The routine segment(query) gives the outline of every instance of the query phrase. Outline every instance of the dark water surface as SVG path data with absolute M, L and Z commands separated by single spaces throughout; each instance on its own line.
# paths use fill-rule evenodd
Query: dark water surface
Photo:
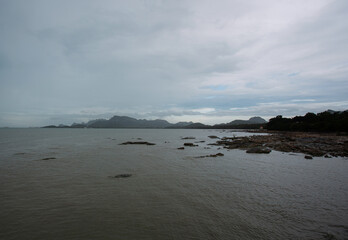
M 216 140 L 208 139 L 208 135 L 228 136 L 244 134 L 209 130 L 77 129 L 0 129 L 0 239 L 181 239 L 348 239 L 348 158 L 338 158 L 305 160 L 302 154 L 291 155 L 273 151 L 266 155 L 248 154 L 240 150 L 228 150 L 206 145 Z M 157 144 L 153 146 L 139 145 L 118 145 L 126 141 L 137 141 L 137 137 Z M 207 141 L 198 146 L 177 150 L 184 142 Z M 219 152 L 223 153 L 224 157 L 210 158 L 194 158 L 203 155 L 215 154 Z M 109 177 L 125 173 L 133 175 L 127 178 L 113 178 Z M 188 136 L 195 136 L 196 140 L 181 140 Z

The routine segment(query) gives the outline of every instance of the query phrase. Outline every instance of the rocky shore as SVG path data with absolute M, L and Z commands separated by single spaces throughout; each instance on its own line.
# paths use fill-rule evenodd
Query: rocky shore
M 250 153 L 268 153 L 272 150 L 287 152 L 301 153 L 312 156 L 339 157 L 337 156 L 348 157 L 348 136 L 325 135 L 321 134 L 311 133 L 289 132 L 272 132 L 271 134 L 265 135 L 257 135 L 246 137 L 224 137 L 212 145 L 222 146 L 227 149 L 243 149 Z

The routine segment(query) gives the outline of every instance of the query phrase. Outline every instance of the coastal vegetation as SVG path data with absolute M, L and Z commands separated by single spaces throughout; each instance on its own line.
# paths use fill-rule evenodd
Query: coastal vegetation
M 285 131 L 291 131 L 314 132 L 348 132 L 348 110 L 344 111 L 338 111 L 328 110 L 317 114 L 308 112 L 305 116 L 298 116 L 291 118 L 285 118 L 280 115 L 276 117 L 270 119 L 266 125 L 266 129 L 270 130 Z

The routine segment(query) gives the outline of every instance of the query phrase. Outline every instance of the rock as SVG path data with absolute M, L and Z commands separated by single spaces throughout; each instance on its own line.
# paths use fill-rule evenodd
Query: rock
M 324 154 L 324 152 L 314 148 L 309 148 L 308 150 L 307 148 L 305 153 L 310 155 L 320 157 L 318 156 L 323 156 Z
M 309 155 L 305 155 L 305 157 L 303 158 L 308 159 L 313 159 L 313 157 Z
M 327 154 L 323 157 L 328 158 L 333 158 L 329 155 Z
M 54 157 L 50 157 L 41 159 L 42 160 L 52 160 L 57 158 Z
M 209 138 L 213 139 L 217 139 L 220 138 L 214 135 L 211 135 L 207 137 L 209 137 Z
M 134 144 L 147 145 L 156 145 L 153 143 L 143 141 L 133 142 L 129 141 L 127 142 L 122 143 L 119 145 L 130 145 Z
M 229 138 L 225 137 L 210 145 L 222 146 L 226 149 L 238 149 L 247 150 L 253 148 L 262 146 L 274 150 L 280 151 L 282 152 L 299 153 L 316 157 L 323 157 L 328 154 L 332 157 L 348 157 L 348 136 L 339 136 L 322 134 L 312 133 L 290 133 L 281 132 L 265 135 L 258 135 L 246 137 L 237 137 Z
M 181 139 L 185 140 L 190 139 L 197 139 L 194 137 L 182 137 Z
M 215 158 L 216 157 L 220 157 L 225 155 L 221 153 L 216 153 L 218 154 L 210 154 L 210 155 L 195 157 L 197 158 L 201 158 L 214 157 Z
M 110 177 L 112 178 L 127 178 L 132 176 L 132 174 L 127 174 L 129 173 L 125 174 L 120 174 L 113 176 Z
M 192 147 L 199 146 L 192 143 L 184 143 L 184 146 Z
M 180 150 L 184 150 L 186 148 L 182 147 L 180 147 L 176 149 Z
M 251 148 L 246 151 L 246 153 L 254 153 L 267 154 L 271 152 L 271 149 L 263 147 L 253 147 L 255 148 Z

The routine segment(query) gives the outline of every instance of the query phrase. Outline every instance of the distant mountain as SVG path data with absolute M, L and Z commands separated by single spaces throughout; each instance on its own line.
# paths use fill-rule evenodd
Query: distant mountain
M 65 125 L 61 124 L 57 126 L 53 125 L 45 126 L 42 128 L 70 128 L 70 126 Z
M 234 128 L 238 129 L 239 128 L 243 129 L 248 128 L 259 128 L 268 122 L 264 119 L 260 117 L 253 117 L 248 120 L 235 120 L 225 124 L 218 124 L 213 126 L 213 128 Z
M 189 129 L 204 129 L 211 128 L 211 127 L 210 125 L 206 125 L 201 123 L 194 123 L 190 124 L 182 128 Z
M 200 123 L 186 122 L 179 122 L 175 124 L 172 124 L 165 120 L 158 119 L 154 120 L 137 119 L 126 116 L 114 116 L 108 120 L 104 119 L 100 119 L 92 120 L 86 123 L 74 123 L 70 126 L 62 125 L 57 126 L 53 125 L 47 126 L 44 128 L 171 128 L 194 129 L 221 128 L 237 128 L 238 126 L 245 125 L 251 126 L 252 124 L 256 124 L 255 128 L 259 128 L 259 124 L 263 124 L 267 121 L 259 117 L 254 117 L 247 120 L 236 120 L 226 124 L 220 124 L 212 126 Z
M 194 123 L 191 121 L 189 122 L 179 122 L 175 124 L 174 124 L 171 126 L 178 127 L 185 127 Z
M 169 126 L 165 128 L 179 128 L 177 129 L 185 128 L 190 125 L 194 123 L 191 121 L 189 122 L 180 122 L 173 124 L 172 124 Z
M 308 113 L 304 116 L 298 116 L 291 118 L 284 118 L 280 115 L 273 118 L 268 122 L 264 119 L 260 117 L 253 117 L 248 120 L 235 120 L 228 123 L 212 125 L 213 126 L 200 123 L 186 122 L 180 122 L 173 125 L 165 120 L 153 120 L 137 119 L 125 116 L 114 116 L 108 120 L 104 119 L 98 119 L 90 121 L 86 123 L 74 123 L 70 126 L 60 124 L 59 126 L 51 125 L 43 127 L 45 128 L 163 128 L 200 129 L 257 129 L 264 128 L 270 130 L 301 131 L 335 132 L 348 132 L 348 110 L 342 111 L 336 111 L 328 109 L 327 111 L 315 114 L 316 113 Z
M 87 127 L 92 128 L 165 128 L 170 126 L 173 124 L 171 124 L 165 120 L 159 120 L 161 119 L 153 120 L 137 119 L 125 116 L 114 116 L 108 120 L 100 119 L 102 120 L 97 120 L 89 124 Z
M 268 122 L 264 119 L 260 117 L 253 117 L 248 120 L 236 120 L 232 121 L 229 123 L 226 124 L 229 125 L 233 125 L 250 124 L 263 124 Z
M 86 126 L 86 124 L 82 123 L 74 123 L 69 127 L 72 128 L 85 128 Z

